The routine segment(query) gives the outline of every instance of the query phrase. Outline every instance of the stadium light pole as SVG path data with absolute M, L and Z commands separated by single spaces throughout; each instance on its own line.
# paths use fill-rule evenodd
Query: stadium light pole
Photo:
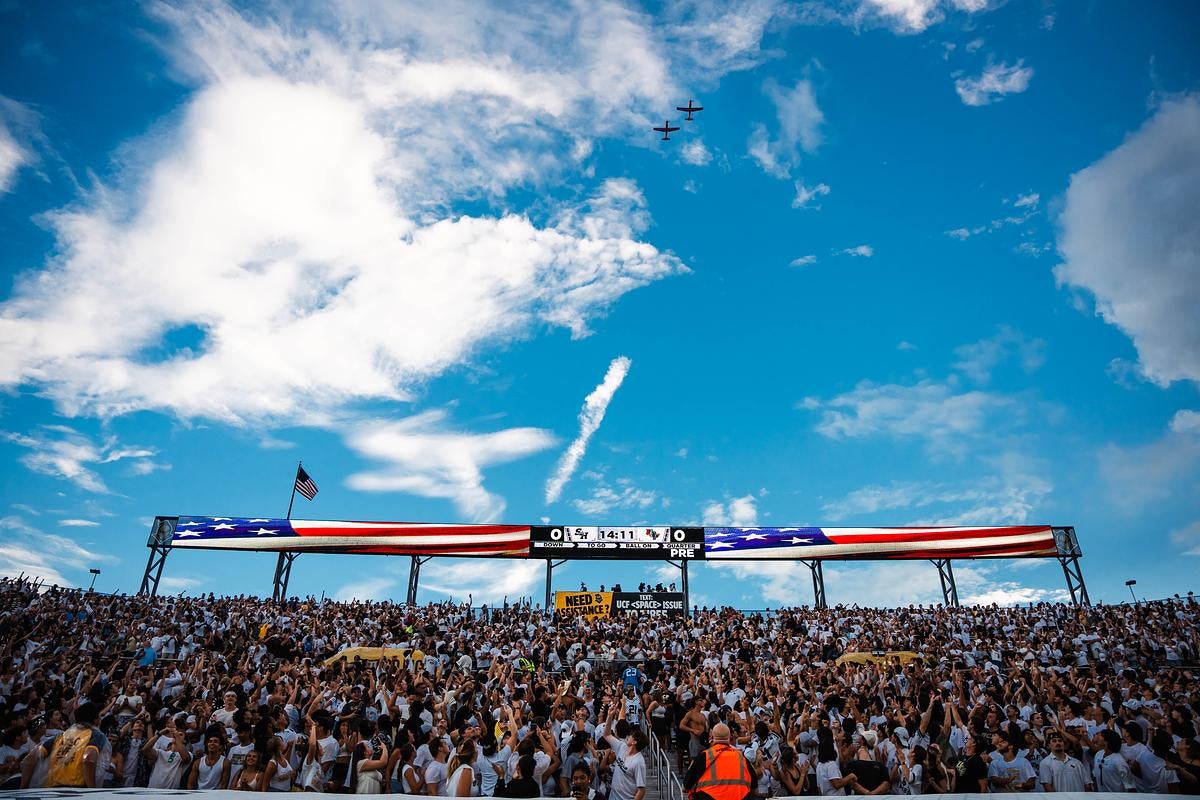
M 93 590 L 96 578 L 100 573 L 101 575 L 101 570 L 96 568 L 92 568 L 88 570 L 92 575 L 91 583 L 89 587 L 89 592 Z
M 1137 584 L 1135 579 L 1130 579 L 1125 582 L 1125 585 L 1129 588 L 1133 601 L 1136 605 L 1138 601 L 1134 592 L 1133 586 Z

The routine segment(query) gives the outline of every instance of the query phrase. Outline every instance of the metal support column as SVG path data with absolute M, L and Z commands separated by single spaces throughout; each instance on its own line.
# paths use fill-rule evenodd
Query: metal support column
M 959 607 L 960 605 L 950 559 L 930 559 L 938 570 L 944 605 L 948 607 Z
M 814 595 L 814 607 L 817 609 L 827 609 L 827 604 L 823 576 L 822 559 L 817 559 L 807 560 L 801 559 L 801 562 L 811 570 Z
M 272 597 L 274 601 L 279 602 L 286 600 L 292 565 L 299 553 L 295 552 L 279 552 L 273 582 L 273 592 Z
M 1079 562 L 1082 552 L 1075 531 L 1073 527 L 1056 527 L 1052 529 L 1057 550 L 1057 557 L 1063 570 L 1069 592 L 1074 605 L 1090 606 L 1090 600 L 1082 574 Z
M 1079 558 L 1074 556 L 1068 557 L 1060 556 L 1058 560 L 1062 566 L 1073 605 L 1090 606 L 1090 601 L 1079 563 Z
M 683 609 L 685 617 L 691 615 L 691 609 L 689 605 L 689 599 L 688 564 L 690 559 L 681 559 L 677 562 L 670 559 L 663 559 L 669 564 L 679 569 L 681 573 L 680 585 L 682 590 L 683 598 Z
M 689 595 L 689 578 L 688 569 L 689 559 L 682 559 L 680 563 L 681 575 L 681 586 L 683 597 L 683 606 L 685 618 L 690 614 Z
M 421 565 L 430 560 L 432 556 L 425 557 L 411 556 L 406 602 L 410 606 L 415 606 L 416 602 L 420 570 Z
M 546 575 L 545 598 L 545 604 L 543 608 L 548 611 L 553 608 L 552 579 L 553 569 L 566 563 L 566 559 L 555 561 L 552 559 L 546 559 Z
M 166 559 L 171 550 L 171 545 L 178 517 L 156 517 L 151 527 L 151 531 L 147 543 L 150 552 L 139 590 L 137 594 L 156 596 Z

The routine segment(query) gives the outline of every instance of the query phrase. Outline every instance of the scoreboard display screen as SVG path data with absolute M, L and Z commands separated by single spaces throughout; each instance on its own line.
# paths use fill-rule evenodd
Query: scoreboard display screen
M 530 557 L 633 559 L 696 559 L 704 557 L 704 528 L 667 526 L 627 526 L 615 527 L 593 526 L 547 526 L 531 526 L 530 533 Z

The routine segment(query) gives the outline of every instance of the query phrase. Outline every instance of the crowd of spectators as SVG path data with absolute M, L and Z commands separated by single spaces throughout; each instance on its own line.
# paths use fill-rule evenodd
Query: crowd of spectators
M 1116 606 L 1041 604 L 1023 607 L 791 608 L 749 615 L 730 609 L 703 610 L 681 618 L 558 619 L 538 608 L 292 600 L 280 603 L 248 596 L 160 597 L 105 595 L 2 579 L 0 594 L 0 787 L 91 786 L 426 794 L 443 796 L 574 797 L 583 800 L 645 800 L 649 737 L 654 737 L 681 773 L 716 739 L 740 749 L 753 771 L 754 796 L 1099 790 L 1196 793 L 1200 790 L 1199 607 L 1191 597 Z

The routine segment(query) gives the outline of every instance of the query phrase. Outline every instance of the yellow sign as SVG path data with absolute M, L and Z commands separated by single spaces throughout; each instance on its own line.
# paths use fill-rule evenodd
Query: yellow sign
M 332 664 L 340 660 L 351 660 L 356 657 L 366 661 L 396 660 L 404 661 L 408 650 L 406 647 L 351 647 L 339 652 L 325 660 L 326 665 Z
M 926 659 L 922 655 L 909 651 L 893 651 L 881 654 L 877 654 L 870 652 L 854 652 L 844 654 L 837 659 L 835 663 L 840 666 L 846 663 L 862 664 L 875 663 L 889 663 L 896 660 L 905 665 L 920 659 Z
M 557 592 L 555 599 L 556 613 L 561 617 L 570 617 L 581 616 L 587 619 L 612 616 L 613 592 Z

